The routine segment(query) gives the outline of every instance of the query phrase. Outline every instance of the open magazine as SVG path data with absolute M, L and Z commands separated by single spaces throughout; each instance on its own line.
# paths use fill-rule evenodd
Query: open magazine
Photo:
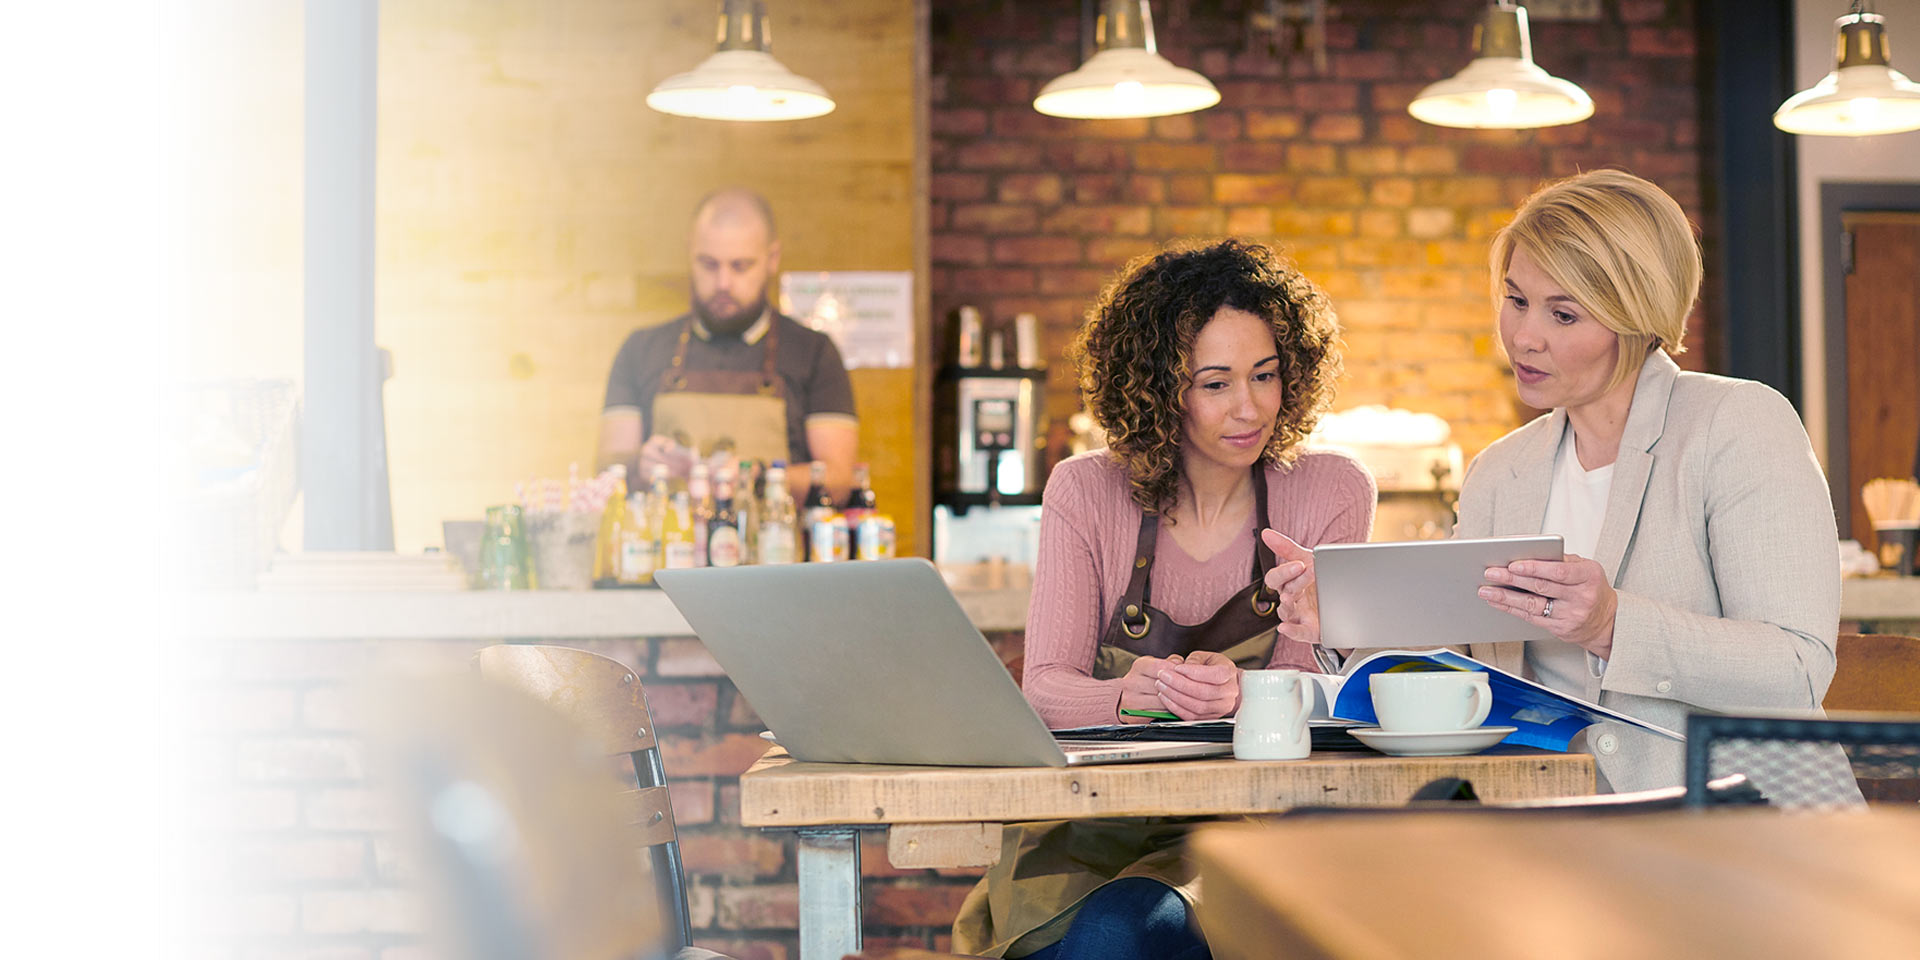
M 1370 677 L 1381 672 L 1460 670 L 1488 672 L 1494 702 L 1484 725 L 1518 728 L 1501 742 L 1566 752 L 1571 739 L 1587 726 L 1607 720 L 1626 724 L 1675 740 L 1685 740 L 1681 734 L 1614 710 L 1570 696 L 1448 649 L 1427 651 L 1382 650 L 1349 661 L 1338 675 L 1312 675 L 1319 688 L 1314 716 L 1367 723 L 1378 722 L 1371 703 Z
M 1446 650 L 1421 651 L 1381 650 L 1348 661 L 1339 674 L 1306 674 L 1315 683 L 1316 703 L 1311 717 L 1315 732 L 1315 749 L 1334 744 L 1339 728 L 1378 723 L 1371 703 L 1370 678 L 1380 672 L 1459 670 L 1475 670 L 1488 673 L 1494 702 L 1484 725 L 1517 727 L 1502 743 L 1566 752 L 1573 737 L 1592 724 L 1607 721 L 1623 723 L 1675 740 L 1684 740 L 1682 734 L 1565 694 L 1464 655 Z M 1231 719 L 1206 721 L 1166 721 L 1149 724 L 1090 727 L 1054 731 L 1057 737 L 1231 740 Z

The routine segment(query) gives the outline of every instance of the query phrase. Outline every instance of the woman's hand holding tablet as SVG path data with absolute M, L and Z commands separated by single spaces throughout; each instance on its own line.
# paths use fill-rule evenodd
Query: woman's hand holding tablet
M 1556 638 L 1580 646 L 1602 660 L 1610 657 L 1618 600 L 1602 566 L 1593 560 L 1566 553 L 1561 561 L 1521 560 L 1502 566 L 1489 566 L 1483 574 L 1495 586 L 1481 587 L 1479 595 L 1490 607 L 1547 630 Z

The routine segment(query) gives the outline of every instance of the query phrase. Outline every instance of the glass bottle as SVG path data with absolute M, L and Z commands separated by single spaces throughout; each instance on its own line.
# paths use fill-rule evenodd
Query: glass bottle
M 857 463 L 854 468 L 854 482 L 843 510 L 849 528 L 857 528 L 860 522 L 877 511 L 877 498 L 872 488 L 869 465 L 865 463 Z
M 695 547 L 696 539 L 689 495 L 686 490 L 673 493 L 663 520 L 661 543 L 662 569 L 679 569 L 690 568 L 696 565 Z
M 490 506 L 486 513 L 486 524 L 481 547 L 481 584 L 484 589 L 523 590 L 537 587 L 537 581 L 533 573 L 526 543 L 523 511 L 519 505 Z
M 708 540 L 710 524 L 715 509 L 710 478 L 710 468 L 705 462 L 697 462 L 691 466 L 688 484 L 688 491 L 692 512 L 692 517 L 695 540 L 694 566 L 706 566 L 708 557 Z
M 715 567 L 731 567 L 743 564 L 743 547 L 735 504 L 735 488 L 734 475 L 729 471 L 721 474 L 715 482 L 716 493 L 712 514 L 708 521 L 707 548 L 708 552 L 707 565 Z
M 652 469 L 650 479 L 650 489 L 646 499 L 646 512 L 647 534 L 652 546 L 656 569 L 665 566 L 664 533 L 666 518 L 671 506 L 671 499 L 668 468 L 663 464 L 655 464 Z
M 816 552 L 811 545 L 811 534 L 816 523 L 827 521 L 838 512 L 836 506 L 826 487 L 826 467 L 824 462 L 815 460 L 809 464 L 810 484 L 801 511 L 800 520 L 800 541 L 803 557 L 812 557 Z
M 765 564 L 782 564 L 795 562 L 799 557 L 796 524 L 796 510 L 786 483 L 784 461 L 775 460 L 764 475 L 765 501 L 761 513 L 760 531 L 758 541 L 758 562 Z
M 597 588 L 637 585 L 641 574 L 639 550 L 643 537 L 639 524 L 628 506 L 624 465 L 615 465 L 612 469 L 614 485 L 612 493 L 607 499 L 599 525 L 594 560 L 593 581 Z M 650 561 L 645 572 L 650 576 Z
M 761 511 L 760 488 L 761 472 L 758 461 L 742 460 L 739 464 L 738 479 L 734 499 L 736 522 L 741 538 L 742 548 L 742 564 L 758 563 L 758 543 Z

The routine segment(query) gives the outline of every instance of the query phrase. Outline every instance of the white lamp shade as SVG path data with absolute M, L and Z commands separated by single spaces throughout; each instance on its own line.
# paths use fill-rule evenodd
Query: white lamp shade
M 793 73 L 767 52 L 747 48 L 717 51 L 691 71 L 669 77 L 654 88 L 645 101 L 653 109 L 673 115 L 730 121 L 771 121 L 804 119 L 823 115 L 835 110 L 835 103 L 820 85 Z
M 1805 135 L 1862 136 L 1920 130 L 1920 86 L 1889 66 L 1865 64 L 1843 67 L 1827 74 L 1820 82 L 1786 100 L 1773 116 L 1775 126 L 1786 132 Z
M 1095 53 L 1081 67 L 1046 83 L 1032 104 L 1038 112 L 1052 116 L 1081 119 L 1103 119 L 1160 116 L 1187 113 L 1211 107 L 1220 101 L 1219 91 L 1200 73 L 1177 66 L 1154 52 L 1139 48 L 1112 48 Z
M 1425 87 L 1407 108 L 1410 114 L 1421 121 L 1447 127 L 1520 129 L 1562 125 L 1584 121 L 1595 112 L 1592 100 L 1578 85 L 1552 76 L 1528 59 L 1512 57 L 1480 57 L 1452 77 Z

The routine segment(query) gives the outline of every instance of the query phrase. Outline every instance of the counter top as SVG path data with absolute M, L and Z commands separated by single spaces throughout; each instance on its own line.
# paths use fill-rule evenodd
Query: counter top
M 611 590 L 607 591 L 445 592 L 299 592 L 206 593 L 190 595 L 177 607 L 173 634 L 211 639 L 487 639 L 510 638 L 573 639 L 690 635 L 690 628 L 667 597 L 657 590 Z M 1863 621 L 1920 620 L 1920 578 L 1866 578 L 1843 580 L 1842 619 Z M 955 591 L 962 607 L 982 633 L 1023 630 L 1029 596 L 1025 589 Z
M 1891 620 L 1920 621 L 1920 577 L 1870 577 L 1843 579 L 1842 620 L 1878 621 Z
M 177 606 L 172 634 L 207 639 L 502 639 L 506 638 L 575 639 L 691 635 L 691 629 L 665 594 L 657 590 L 595 590 L 591 591 L 299 592 L 192 593 Z M 1026 590 L 957 590 L 962 609 L 983 633 L 1024 629 L 1027 603 Z

